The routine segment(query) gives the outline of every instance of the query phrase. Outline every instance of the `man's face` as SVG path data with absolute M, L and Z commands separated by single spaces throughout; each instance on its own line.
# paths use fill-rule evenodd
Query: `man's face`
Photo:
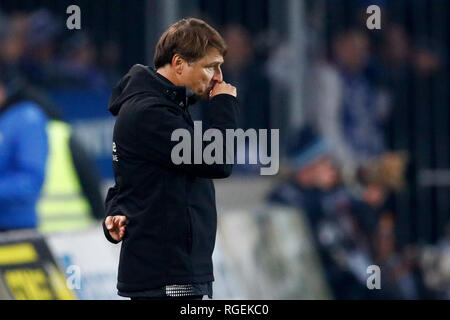
M 185 62 L 182 72 L 180 75 L 180 82 L 185 86 L 191 89 L 196 94 L 208 99 L 209 93 L 216 83 L 223 81 L 221 66 L 224 61 L 223 57 L 216 48 L 211 48 L 203 58 L 194 62 L 189 63 Z
M 369 56 L 369 42 L 367 36 L 362 33 L 358 32 L 350 34 L 344 36 L 335 43 L 335 52 L 338 63 L 343 67 L 349 71 L 353 72 L 357 72 L 361 70 L 366 64 Z
M 314 165 L 315 175 L 315 180 L 316 186 L 323 190 L 328 190 L 335 186 L 337 182 L 338 178 L 338 174 L 335 166 L 332 160 L 329 156 L 325 156 L 316 161 Z
M 297 173 L 297 179 L 301 179 L 300 184 L 304 185 L 313 186 L 318 188 L 322 190 L 326 190 L 330 189 L 335 186 L 338 181 L 338 173 L 336 168 L 332 160 L 329 156 L 325 155 L 314 161 L 303 168 Z

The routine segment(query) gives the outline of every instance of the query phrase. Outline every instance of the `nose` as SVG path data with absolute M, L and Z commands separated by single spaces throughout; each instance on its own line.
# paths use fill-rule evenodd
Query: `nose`
M 222 72 L 220 67 L 218 67 L 215 72 L 215 73 L 213 77 L 213 81 L 220 82 L 224 81 L 223 80 L 223 77 Z

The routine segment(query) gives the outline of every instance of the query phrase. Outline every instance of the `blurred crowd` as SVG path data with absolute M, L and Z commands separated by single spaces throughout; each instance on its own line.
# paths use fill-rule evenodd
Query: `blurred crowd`
M 290 65 L 295 58 L 291 44 L 271 31 L 255 35 L 239 23 L 223 25 L 220 29 L 229 47 L 223 70 L 224 78 L 238 88 L 243 110 L 239 126 L 245 129 L 280 128 L 276 119 L 289 116 L 280 114 L 287 111 L 288 95 L 291 90 L 301 90 L 304 97 L 304 121 L 302 127 L 289 134 L 284 142 L 287 146 L 280 174 L 280 183 L 267 195 L 267 201 L 297 208 L 308 217 L 328 282 L 337 299 L 379 298 L 396 299 L 450 298 L 450 223 L 446 235 L 434 245 L 425 246 L 399 236 L 398 213 L 393 203 L 394 197 L 410 184 L 415 158 L 414 142 L 399 135 L 409 129 L 403 120 L 414 106 L 418 93 L 424 100 L 431 99 L 430 80 L 442 70 L 443 59 L 432 40 L 426 37 L 412 38 L 406 26 L 400 23 L 383 21 L 383 30 L 372 34 L 357 15 L 354 24 L 331 33 L 328 45 L 318 42 L 318 30 L 309 24 L 305 88 L 292 88 Z M 45 89 L 64 88 L 112 88 L 121 75 L 121 47 L 114 41 L 94 42 L 87 32 L 77 32 L 68 37 L 64 32 L 64 21 L 44 9 L 26 14 L 0 15 L 0 68 L 10 79 L 19 76 L 31 84 Z M 368 265 L 378 265 L 381 270 L 381 290 L 368 290 L 366 286 Z M 203 118 L 208 111 L 204 105 L 191 110 L 196 118 Z M 249 170 L 257 173 L 257 168 L 237 166 L 236 174 Z M 282 93 L 274 104 L 271 94 L 275 87 Z M 413 96 L 412 89 L 421 91 Z
M 223 70 L 224 78 L 238 86 L 243 109 L 241 128 L 279 128 L 286 150 L 280 175 L 281 181 L 267 196 L 267 201 L 297 208 L 309 218 L 316 244 L 324 266 L 326 277 L 335 297 L 341 299 L 448 299 L 450 289 L 448 231 L 433 244 L 427 244 L 411 234 L 413 221 L 408 219 L 411 212 L 402 212 L 396 204 L 407 192 L 412 198 L 410 211 L 422 214 L 416 204 L 417 144 L 412 130 L 425 130 L 427 125 L 412 129 L 412 117 L 423 111 L 426 105 L 445 103 L 437 100 L 433 93 L 436 81 L 445 69 L 445 59 L 436 42 L 429 34 L 412 34 L 409 26 L 401 21 L 387 19 L 387 8 L 383 6 L 383 29 L 371 32 L 365 25 L 367 15 L 364 7 L 354 10 L 355 14 L 346 25 L 336 27 L 333 21 L 323 22 L 321 29 L 311 17 L 306 24 L 306 52 L 303 88 L 296 88 L 292 69 L 295 59 L 299 59 L 292 44 L 286 38 L 272 30 L 253 34 L 241 24 L 225 24 L 222 29 L 229 51 Z M 303 124 L 298 128 L 287 128 L 289 95 L 295 90 L 300 90 L 304 99 L 302 103 Z M 367 267 L 371 265 L 378 265 L 381 271 L 381 290 L 367 290 Z M 258 172 L 254 166 L 236 165 L 235 173 Z M 447 215 L 444 223 L 450 225 Z
M 327 279 L 335 297 L 341 299 L 448 299 L 450 288 L 448 234 L 439 239 L 436 245 L 425 245 L 404 236 L 405 224 L 413 223 L 400 218 L 394 200 L 413 184 L 416 156 L 416 141 L 408 139 L 409 123 L 407 119 L 415 108 L 423 108 L 433 100 L 432 91 L 433 81 L 443 69 L 443 59 L 430 37 L 412 37 L 404 24 L 383 20 L 383 31 L 375 32 L 365 29 L 365 20 L 356 15 L 355 22 L 332 33 L 327 47 L 314 42 L 317 30 L 309 30 L 305 92 L 304 123 L 301 129 L 290 137 L 283 181 L 268 196 L 268 202 L 295 207 L 308 216 Z M 295 57 L 289 43 L 284 43 L 276 50 L 268 62 L 268 73 L 278 86 L 288 88 L 291 82 L 286 77 L 286 71 Z M 367 267 L 371 265 L 378 265 L 381 271 L 381 290 L 367 290 L 368 275 Z
M 112 87 L 119 79 L 120 48 L 118 44 L 112 40 L 104 40 L 100 43 L 94 42 L 90 34 L 84 31 L 68 34 L 63 17 L 56 16 L 46 9 L 40 9 L 29 13 L 15 13 L 8 15 L 0 13 L 0 65 L 11 75 L 20 75 L 32 84 L 45 88 L 80 88 L 99 89 Z
M 23 229 L 37 229 L 44 233 L 77 230 L 88 227 L 97 219 L 103 217 L 103 201 L 101 193 L 101 180 L 92 158 L 75 134 L 70 125 L 62 116 L 61 107 L 51 99 L 50 89 L 64 88 L 97 90 L 103 88 L 109 88 L 112 74 L 96 63 L 96 50 L 86 34 L 80 33 L 62 43 L 57 42 L 64 26 L 48 11 L 43 9 L 26 14 L 12 14 L 8 16 L 0 12 L 0 210 L 0 232 Z M 108 64 L 109 60 L 104 56 L 104 63 Z

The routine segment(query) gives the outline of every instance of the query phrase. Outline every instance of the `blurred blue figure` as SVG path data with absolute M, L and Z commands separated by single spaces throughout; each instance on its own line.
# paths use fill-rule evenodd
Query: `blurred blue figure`
M 376 223 L 376 218 L 368 211 L 362 219 L 354 214 L 352 206 L 354 198 L 350 189 L 344 184 L 340 175 L 340 168 L 335 162 L 331 145 L 310 127 L 304 127 L 299 132 L 291 138 L 288 147 L 288 166 L 291 171 L 286 181 L 277 186 L 268 194 L 267 199 L 270 203 L 295 208 L 307 217 L 317 251 L 321 259 L 327 281 L 335 299 L 366 299 L 373 298 L 366 286 L 366 267 L 372 264 L 369 236 L 364 232 L 367 222 L 373 227 Z
M 312 72 L 312 78 L 309 82 L 311 98 L 308 104 L 308 110 L 311 123 L 321 136 L 325 138 L 333 147 L 333 154 L 341 167 L 346 180 L 354 179 L 355 172 L 361 166 L 385 152 L 386 148 L 383 128 L 389 114 L 386 94 L 377 87 L 369 74 L 368 69 L 371 55 L 369 39 L 365 33 L 357 29 L 350 29 L 336 35 L 333 44 L 333 58 L 330 63 L 318 63 Z
M 15 89 L 14 81 L 7 81 L 2 71 L 0 77 L 0 231 L 29 228 L 35 228 L 37 223 L 36 204 L 44 181 L 48 148 L 46 129 L 47 117 L 35 103 L 23 100 Z

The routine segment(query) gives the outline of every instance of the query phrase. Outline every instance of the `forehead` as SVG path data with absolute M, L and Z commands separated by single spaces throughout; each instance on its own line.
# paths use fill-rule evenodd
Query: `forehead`
M 222 55 L 216 48 L 212 48 L 208 50 L 206 54 L 203 58 L 199 60 L 199 63 L 204 64 L 214 64 L 212 63 L 222 64 L 224 61 L 224 59 Z

